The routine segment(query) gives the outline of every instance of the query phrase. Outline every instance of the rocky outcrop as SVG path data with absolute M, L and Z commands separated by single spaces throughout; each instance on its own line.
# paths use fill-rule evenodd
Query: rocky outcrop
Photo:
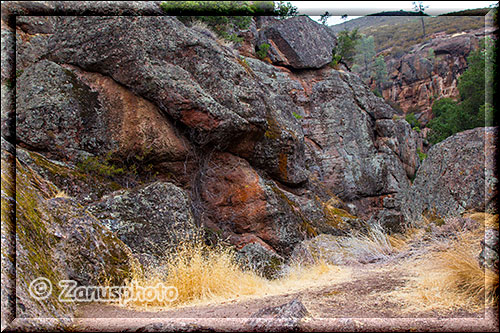
M 176 172 L 180 177 L 186 163 L 189 164 L 190 144 L 160 113 L 157 107 L 150 102 L 133 94 L 109 78 L 96 73 L 89 73 L 70 66 L 61 66 L 45 59 L 23 70 L 17 81 L 16 118 L 16 130 L 18 139 L 27 147 L 33 150 L 45 151 L 56 158 L 71 161 L 82 161 L 90 156 L 107 154 L 128 163 L 134 163 L 139 159 L 160 166 L 165 171 Z
M 200 180 L 200 190 L 205 209 L 210 214 L 209 219 L 221 229 L 231 233 L 235 239 L 233 243 L 245 245 L 248 241 L 241 242 L 238 240 L 250 234 L 270 245 L 281 253 L 286 253 L 290 251 L 290 245 L 300 241 L 302 237 L 297 227 L 301 222 L 300 217 L 295 214 L 287 201 L 277 194 L 277 185 L 272 181 L 261 178 L 248 162 L 231 154 L 223 153 L 214 156 L 206 161 Z
M 490 228 L 485 230 L 485 236 L 483 240 L 481 240 L 481 252 L 478 259 L 481 267 L 485 267 L 490 269 L 498 274 L 499 272 L 499 255 L 498 251 L 499 239 L 499 233 L 497 229 Z
M 282 21 L 278 21 L 261 29 L 257 47 L 264 43 L 270 45 L 268 55 L 273 64 L 285 66 L 289 66 L 295 69 L 316 68 L 321 68 L 332 61 L 332 51 L 336 45 L 336 38 L 333 32 L 325 26 L 319 24 L 315 22 L 310 18 L 306 16 L 298 16 Z
M 440 34 L 435 35 L 430 41 L 413 46 L 407 54 L 385 58 L 388 74 L 388 81 L 382 85 L 381 90 L 383 97 L 398 104 L 405 113 L 413 112 L 422 123 L 427 123 L 432 117 L 431 107 L 433 102 L 440 98 L 451 98 L 456 99 L 460 96 L 457 87 L 459 77 L 467 68 L 467 57 L 471 51 L 478 47 L 478 40 L 484 36 L 484 28 L 480 31 L 474 31 L 466 33 L 452 35 Z
M 186 192 L 171 183 L 163 182 L 155 182 L 144 187 L 116 192 L 104 197 L 98 202 L 88 206 L 88 210 L 100 220 L 102 224 L 114 232 L 132 251 L 144 263 L 152 262 L 156 263 L 172 250 L 182 240 L 194 239 L 197 233 L 190 200 Z
M 110 18 L 80 17 L 76 19 L 62 19 L 50 41 L 51 57 L 54 61 L 77 65 L 87 71 L 96 71 L 111 77 L 137 94 L 153 102 L 167 118 L 182 124 L 189 138 L 195 143 L 202 146 L 212 145 L 227 150 L 229 141 L 233 151 L 257 164 L 269 166 L 271 173 L 281 181 L 292 184 L 305 182 L 302 164 L 300 135 L 295 136 L 284 129 L 272 125 L 276 123 L 276 104 L 266 98 L 266 94 L 250 70 L 229 50 L 207 36 L 187 28 L 174 17 L 143 17 L 139 20 L 128 17 Z M 274 140 L 266 140 L 264 133 L 273 127 Z M 290 158 L 297 162 L 284 165 L 282 161 Z M 160 26 L 162 33 L 156 32 Z M 141 40 L 141 46 L 135 42 Z
M 128 252 L 143 260 L 158 259 L 182 238 L 201 233 L 205 241 L 228 240 L 236 249 L 240 263 L 272 279 L 289 260 L 297 243 L 334 241 L 354 231 L 367 232 L 370 218 L 395 232 L 405 219 L 423 212 L 430 203 L 420 196 L 429 195 L 444 210 L 449 202 L 463 195 L 466 209 L 477 201 L 474 191 L 480 187 L 471 170 L 461 169 L 468 178 L 466 183 L 456 182 L 465 189 L 449 197 L 444 191 L 449 179 L 434 171 L 439 163 L 479 165 L 480 141 L 468 131 L 460 141 L 435 147 L 435 153 L 421 166 L 410 194 L 410 181 L 419 167 L 417 152 L 423 146 L 419 137 L 405 120 L 396 118 L 394 110 L 377 96 L 354 74 L 327 66 L 335 40 L 323 27 L 302 16 L 277 22 L 260 18 L 249 30 L 245 58 L 202 27 L 190 28 L 171 16 L 44 16 L 22 15 L 16 27 L 2 22 L 2 38 L 12 43 L 16 32 L 18 66 L 16 109 L 17 132 L 8 139 L 18 145 L 18 185 L 26 188 L 31 200 L 16 198 L 18 219 L 25 219 L 18 226 L 23 229 L 19 242 L 26 256 L 18 262 L 25 277 L 18 285 L 26 290 L 32 275 L 58 267 L 57 279 L 70 276 L 84 284 L 96 282 L 98 269 L 107 264 L 112 275 L 122 280 L 129 267 L 123 260 Z M 30 9 L 17 2 L 11 8 L 22 14 L 46 14 L 58 8 L 71 12 L 69 2 L 37 3 Z M 154 12 L 150 3 L 108 9 L 114 14 Z M 270 44 L 271 63 L 257 59 L 254 55 L 261 37 Z M 31 314 L 63 314 L 71 311 L 54 303 L 49 310 L 26 310 Z M 2 191 L 2 206 L 14 206 L 13 191 Z M 12 112 L 2 113 L 2 129 L 10 127 Z M 80 2 L 73 7 L 84 12 L 93 8 L 90 2 Z M 2 82 L 14 72 L 2 67 Z M 12 152 L 4 154 L 11 163 L 16 163 Z M 357 258 L 367 263 L 380 258 Z M 71 261 L 71 265 L 62 266 L 58 260 Z M 421 202 L 413 206 L 403 199 Z M 490 176 L 484 182 L 497 184 Z M 460 161 L 460 153 L 468 156 Z
M 363 228 L 363 221 L 381 209 L 389 219 L 398 214 L 398 204 L 383 206 L 383 198 L 398 200 L 397 194 L 408 190 L 408 179 L 418 166 L 415 157 L 419 141 L 405 121 L 393 119 L 394 111 L 381 99 L 374 96 L 356 75 L 331 69 L 293 71 L 250 57 L 239 57 L 228 47 L 220 44 L 213 36 L 185 26 L 174 17 L 83 17 L 60 17 L 47 28 L 47 47 L 40 59 L 28 59 L 18 81 L 18 137 L 20 144 L 59 160 L 86 162 L 89 158 L 109 156 L 127 167 L 138 166 L 137 172 L 142 175 L 150 164 L 162 181 L 173 176 L 193 200 L 194 218 L 214 232 L 229 238 L 245 258 L 269 258 L 268 263 L 274 267 L 286 260 L 294 245 L 305 237 L 324 232 L 342 234 L 352 228 Z M 114 202 L 124 194 L 91 188 L 87 191 L 69 191 L 79 196 L 89 192 L 94 193 L 87 202 L 98 202 L 101 217 L 111 221 L 118 213 L 121 227 L 113 229 L 133 248 L 144 254 L 142 245 L 135 242 L 142 227 L 131 231 L 124 226 L 139 221 L 143 227 L 154 205 L 164 202 L 154 196 L 136 196 L 136 190 L 125 190 L 137 212 L 121 215 L 121 205 Z M 277 22 L 285 37 L 300 25 L 325 30 L 305 16 Z M 26 17 L 18 29 L 29 36 L 36 27 L 42 28 L 37 18 Z M 63 177 L 62 184 L 75 184 L 74 177 Z M 329 39 L 320 32 L 314 39 L 318 43 Z M 115 167 L 100 160 L 96 168 L 110 168 Z M 165 218 L 154 230 L 163 232 Z M 258 26 L 262 33 L 267 27 L 260 22 Z M 119 188 L 131 185 L 119 180 Z M 147 178 L 142 188 L 155 179 Z M 332 204 L 332 197 L 340 204 Z
M 16 250 L 15 257 L 9 257 L 10 262 L 7 267 L 15 265 L 15 275 L 8 277 L 16 280 L 16 318 L 63 318 L 71 316 L 75 304 L 61 302 L 58 298 L 62 290 L 58 283 L 62 280 L 72 279 L 80 285 L 98 285 L 108 279 L 110 283 L 120 284 L 130 277 L 133 271 L 134 260 L 129 249 L 109 230 L 102 226 L 101 222 L 91 215 L 73 199 L 63 196 L 57 187 L 43 178 L 35 172 L 20 159 L 14 159 L 11 149 L 6 149 L 7 143 L 2 145 L 2 165 L 11 162 L 16 163 L 16 174 L 15 178 L 16 190 L 15 195 L 7 189 L 13 180 L 7 177 L 2 166 L 2 203 L 16 201 L 15 217 L 16 221 Z M 2 239 L 4 235 L 4 225 L 7 221 L 2 220 Z M 40 283 L 39 278 L 45 278 L 45 288 Z M 50 290 L 48 283 L 52 284 L 52 292 L 48 294 L 43 293 Z M 37 301 L 33 296 L 41 297 L 41 301 Z M 2 306 L 7 305 L 2 298 Z M 2 253 L 2 262 L 4 262 L 4 253 Z
M 289 331 L 300 331 L 300 320 L 311 315 L 299 299 L 292 299 L 294 300 L 278 306 L 263 308 L 252 315 L 245 325 L 245 328 L 251 332 L 274 331 L 278 330 Z
M 467 210 L 486 211 L 495 210 L 495 201 L 498 195 L 497 182 L 495 171 L 495 157 L 496 149 L 495 145 L 498 139 L 498 128 L 494 127 L 472 129 L 456 134 L 430 148 L 428 156 L 423 162 L 417 173 L 415 180 L 408 194 L 403 200 L 402 209 L 408 221 L 418 221 L 422 215 L 430 217 L 443 217 L 461 214 Z

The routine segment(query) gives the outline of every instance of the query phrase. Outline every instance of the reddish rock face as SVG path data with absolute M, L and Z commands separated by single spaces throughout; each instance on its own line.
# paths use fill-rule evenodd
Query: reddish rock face
M 113 139 L 118 145 L 118 154 L 124 157 L 137 156 L 144 158 L 152 158 L 157 161 L 167 160 L 172 161 L 183 161 L 191 148 L 187 140 L 183 138 L 160 112 L 154 104 L 134 94 L 108 77 L 95 73 L 85 72 L 76 68 L 68 66 L 77 76 L 91 88 L 99 93 L 98 98 L 102 105 L 107 109 L 108 127 Z
M 269 240 L 274 238 L 271 224 L 268 218 L 266 195 L 260 178 L 256 171 L 251 167 L 247 161 L 228 153 L 218 153 L 208 161 L 201 182 L 203 188 L 202 193 L 202 198 L 206 204 L 213 213 L 213 217 L 218 223 L 237 234 L 252 233 L 265 240 Z
M 405 113 L 412 112 L 420 116 L 420 122 L 427 123 L 432 117 L 431 108 L 434 101 L 440 98 L 459 98 L 459 93 L 457 87 L 459 76 L 467 69 L 467 55 L 478 46 L 481 31 L 474 31 L 470 33 L 458 35 L 446 35 L 436 36 L 429 42 L 415 45 L 409 53 L 399 58 L 386 58 L 386 62 L 390 79 L 382 88 L 382 94 L 385 99 L 390 100 L 398 104 Z M 371 88 L 377 88 L 373 82 Z M 433 50 L 434 56 L 431 55 Z

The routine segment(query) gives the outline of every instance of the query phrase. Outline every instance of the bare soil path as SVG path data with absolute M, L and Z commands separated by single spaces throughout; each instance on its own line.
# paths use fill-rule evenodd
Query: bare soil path
M 426 312 L 403 314 L 400 305 L 383 298 L 382 294 L 404 284 L 406 276 L 396 265 L 382 268 L 372 264 L 353 268 L 353 281 L 312 288 L 299 292 L 238 301 L 234 300 L 220 303 L 154 311 L 146 311 L 118 306 L 94 303 L 79 305 L 74 326 L 75 330 L 96 332 L 113 331 L 159 331 L 170 330 L 186 332 L 203 330 L 208 331 L 245 331 L 253 328 L 248 326 L 249 318 L 258 311 L 264 308 L 281 305 L 297 298 L 303 303 L 310 315 L 300 320 L 298 329 L 302 331 L 396 331 L 404 330 L 427 331 L 498 331 L 498 316 L 494 310 L 473 313 L 461 310 L 446 313 Z

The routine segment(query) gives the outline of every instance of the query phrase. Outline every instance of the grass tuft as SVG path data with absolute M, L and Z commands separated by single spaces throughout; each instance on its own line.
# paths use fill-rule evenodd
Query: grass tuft
M 336 266 L 322 262 L 309 266 L 302 266 L 298 265 L 289 267 L 284 277 L 274 280 L 268 280 L 252 271 L 241 269 L 236 260 L 234 249 L 223 245 L 213 246 L 206 245 L 200 238 L 196 240 L 181 242 L 175 251 L 166 257 L 163 265 L 148 268 L 142 271 L 137 270 L 134 277 L 128 284 L 134 294 L 138 292 L 133 286 L 138 286 L 152 290 L 158 297 L 148 297 L 148 301 L 138 297 L 124 305 L 143 308 L 152 307 L 173 308 L 183 306 L 202 304 L 283 294 L 316 286 L 325 285 L 347 281 L 350 277 L 350 269 L 341 269 Z M 173 303 L 160 297 L 161 289 L 155 287 L 160 283 L 166 286 L 175 286 L 178 291 L 178 297 Z

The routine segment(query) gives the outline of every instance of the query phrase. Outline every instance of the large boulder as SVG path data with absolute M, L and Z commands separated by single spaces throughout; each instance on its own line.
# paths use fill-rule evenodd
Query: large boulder
M 122 190 L 103 197 L 100 201 L 88 206 L 88 210 L 98 218 L 126 244 L 130 247 L 132 251 L 144 263 L 154 263 L 160 260 L 172 250 L 182 241 L 193 239 L 198 235 L 192 210 L 191 200 L 185 191 L 171 183 L 165 182 L 156 182 L 131 190 Z
M 214 145 L 224 150 L 229 149 L 259 165 L 265 166 L 278 180 L 291 184 L 300 184 L 306 180 L 305 174 L 299 171 L 303 165 L 303 143 L 300 135 L 296 136 L 289 133 L 286 127 L 281 127 L 277 118 L 282 107 L 268 98 L 265 90 L 255 76 L 251 68 L 230 49 L 218 43 L 216 39 L 185 26 L 174 17 L 89 17 L 61 17 L 54 34 L 50 37 L 48 57 L 54 61 L 76 65 L 87 71 L 94 71 L 110 77 L 135 93 L 153 102 L 167 118 L 179 122 L 192 142 L 201 146 Z
M 495 199 L 497 195 L 497 186 L 498 180 L 495 173 L 495 163 L 496 143 L 498 139 L 498 127 L 486 127 L 469 130 L 456 134 L 437 144 L 430 149 L 427 157 L 423 162 L 417 173 L 415 180 L 408 194 L 403 200 L 402 207 L 407 220 L 414 221 L 420 220 L 422 215 L 432 217 L 443 217 L 457 215 L 469 210 L 484 211 L 491 211 L 495 209 Z
M 16 282 L 16 318 L 70 318 L 74 309 L 74 303 L 61 302 L 58 298 L 62 290 L 58 283 L 62 280 L 72 279 L 80 285 L 99 285 L 106 282 L 118 285 L 131 278 L 136 263 L 129 248 L 73 199 L 64 196 L 55 185 L 44 179 L 21 161 L 13 157 L 12 151 L 4 150 L 2 144 L 2 204 L 15 201 L 15 230 L 16 234 L 15 257 L 7 257 L 11 261 L 5 268 L 15 266 L 15 275 L 7 276 Z M 14 180 L 4 173 L 4 166 L 8 163 L 15 163 L 15 194 L 8 190 Z M 38 278 L 45 278 L 45 287 L 52 286 L 52 293 L 45 295 L 43 286 Z M 6 236 L 4 228 L 12 228 L 8 221 L 2 220 L 2 243 Z M 37 301 L 33 295 L 43 297 Z M 4 264 L 4 254 L 2 250 L 2 264 Z M 6 305 L 2 296 L 2 306 Z M 7 252 L 9 243 L 5 242 Z
M 264 308 L 252 314 L 245 324 L 245 329 L 250 332 L 254 332 L 295 331 L 301 331 L 301 320 L 311 315 L 300 299 L 294 299 L 286 303 L 276 306 L 272 306 Z
M 257 46 L 266 43 L 270 45 L 268 56 L 274 64 L 279 65 L 289 66 L 296 69 L 315 68 L 321 68 L 332 61 L 332 54 L 333 50 L 336 45 L 336 38 L 333 32 L 327 27 L 317 23 L 307 16 L 297 16 L 285 20 L 281 20 L 269 26 L 265 27 L 260 31 L 261 35 Z
M 353 203 L 357 208 L 356 215 L 367 217 L 373 213 L 371 207 L 381 207 L 379 197 L 404 192 L 408 187 L 409 183 L 402 160 L 411 160 L 412 151 L 401 153 L 407 146 L 415 149 L 416 144 L 411 136 L 407 140 L 412 141 L 407 144 L 402 140 L 398 140 L 397 135 L 377 131 L 376 124 L 382 120 L 389 126 L 397 126 L 393 119 L 394 111 L 380 99 L 369 92 L 366 86 L 362 84 L 358 77 L 351 74 L 332 71 L 324 73 L 322 80 L 318 80 L 312 85 L 309 96 L 310 103 L 303 121 L 304 130 L 308 145 L 306 152 L 309 169 L 314 171 L 317 178 L 342 200 Z M 379 144 L 378 136 L 390 139 L 392 148 Z M 401 124 L 409 134 L 412 131 L 407 124 Z
M 267 247 L 268 251 L 276 251 L 282 255 L 290 252 L 294 244 L 300 241 L 303 237 L 299 230 L 301 219 L 292 209 L 288 202 L 278 194 L 279 190 L 276 183 L 261 177 L 257 171 L 253 169 L 247 161 L 229 153 L 219 153 L 211 156 L 202 168 L 198 186 L 203 206 L 207 214 L 206 225 L 214 224 L 226 234 L 239 249 L 250 243 L 258 242 Z M 248 239 L 248 234 L 252 234 L 254 236 Z
M 96 73 L 89 73 L 70 66 L 64 67 L 50 61 L 42 60 L 24 70 L 17 81 L 16 130 L 18 140 L 24 145 L 32 149 L 46 152 L 60 159 L 81 161 L 93 155 L 103 155 L 112 154 L 115 159 L 139 163 L 145 162 L 158 164 L 162 163 L 162 167 L 181 175 L 190 150 L 190 145 L 152 103 L 132 93 L 109 78 Z

